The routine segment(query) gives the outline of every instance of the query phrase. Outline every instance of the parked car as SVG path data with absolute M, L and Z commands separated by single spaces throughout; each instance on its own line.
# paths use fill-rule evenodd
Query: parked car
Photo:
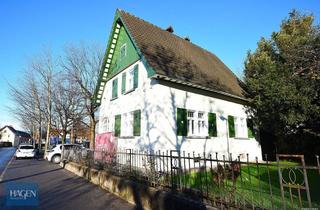
M 49 150 L 47 155 L 46 158 L 49 161 L 57 164 L 61 162 L 62 146 L 62 144 L 57 144 L 50 150 Z M 69 151 L 74 148 L 82 148 L 82 146 L 81 145 L 73 144 L 64 144 L 64 149 L 68 154 L 68 150 Z
M 20 144 L 17 149 L 17 150 L 15 154 L 15 158 L 17 159 L 22 158 L 34 158 L 36 155 L 36 149 L 32 146 L 34 145 L 26 144 Z

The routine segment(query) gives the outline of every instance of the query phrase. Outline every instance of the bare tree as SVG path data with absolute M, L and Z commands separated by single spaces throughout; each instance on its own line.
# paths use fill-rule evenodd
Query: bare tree
M 8 108 L 21 123 L 23 127 L 27 130 L 32 131 L 33 139 L 37 138 L 35 137 L 36 132 L 36 127 L 38 127 L 38 138 L 40 143 L 41 137 L 41 128 L 43 120 L 43 113 L 44 107 L 41 98 L 39 83 L 37 81 L 33 73 L 29 68 L 24 73 L 22 79 L 17 83 L 18 85 L 13 84 L 9 84 L 10 90 L 11 99 L 15 105 L 14 108 Z
M 32 69 L 37 75 L 37 77 L 41 86 L 41 90 L 44 106 L 44 114 L 47 124 L 46 132 L 45 151 L 45 155 L 46 155 L 49 142 L 52 124 L 52 82 L 54 75 L 58 70 L 57 69 L 58 67 L 57 62 L 53 57 L 50 50 L 46 49 L 44 49 L 39 55 L 32 60 L 31 65 Z
M 58 129 L 61 129 L 62 137 L 62 143 L 65 144 L 66 136 L 68 132 L 73 125 L 74 121 L 75 121 L 82 117 L 82 108 L 81 110 L 82 99 L 79 93 L 79 89 L 75 84 L 70 81 L 72 80 L 67 79 L 64 74 L 60 73 L 54 80 L 54 90 L 52 95 L 53 103 L 53 110 L 57 115 L 57 119 L 59 123 Z
M 96 86 L 96 83 L 98 79 L 100 68 L 102 63 L 103 55 L 102 47 L 99 47 L 96 45 L 89 46 L 83 45 L 78 46 L 70 45 L 65 49 L 65 57 L 62 63 L 62 67 L 65 69 L 69 76 L 79 87 L 81 91 L 81 96 L 83 100 L 83 107 L 85 111 L 86 115 L 89 119 L 90 139 L 90 148 L 94 149 L 95 131 L 95 127 L 97 123 L 97 120 L 95 116 L 95 113 L 98 108 L 93 99 Z

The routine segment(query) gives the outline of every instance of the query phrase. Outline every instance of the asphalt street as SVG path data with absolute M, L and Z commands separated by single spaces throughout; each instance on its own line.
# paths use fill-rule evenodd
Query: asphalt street
M 0 176 L 13 155 L 15 151 L 15 148 L 13 147 L 1 147 L 0 150 Z
M 59 166 L 42 159 L 22 159 L 17 160 L 13 160 L 8 166 L 4 174 L 3 179 L 0 183 L 0 209 L 44 209 L 57 210 L 61 209 L 76 210 L 113 209 L 118 210 L 135 209 L 135 206 L 134 206 L 80 177 L 78 177 L 72 173 L 63 169 Z M 7 207 L 6 202 L 5 185 L 12 182 L 21 183 L 35 183 L 38 185 L 39 205 L 35 207 L 26 206 L 14 207 Z M 10 160 L 13 153 L 10 149 L 1 149 L 0 154 L 1 168 L 5 168 L 6 163 Z

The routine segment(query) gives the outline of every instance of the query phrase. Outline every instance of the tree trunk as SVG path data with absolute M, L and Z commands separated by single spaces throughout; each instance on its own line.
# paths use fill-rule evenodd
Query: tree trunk
M 51 127 L 51 119 L 49 119 L 49 122 L 47 124 L 47 133 L 46 137 L 45 146 L 44 151 L 45 149 L 44 153 L 44 157 L 46 157 L 49 144 L 50 137 Z
M 65 144 L 66 142 L 66 138 L 67 132 L 65 128 L 63 128 L 62 135 L 62 144 Z
M 70 131 L 70 143 L 72 144 L 76 143 L 75 142 L 74 136 L 75 138 L 74 131 L 74 127 L 72 124 Z
M 47 93 L 48 91 L 48 118 L 47 129 L 47 133 L 46 137 L 45 146 L 44 157 L 46 157 L 49 144 L 50 138 L 51 127 L 51 123 L 52 117 L 51 118 L 52 113 L 51 98 L 51 80 L 49 80 L 48 88 Z
M 95 149 L 95 129 L 96 123 L 95 119 L 94 114 L 91 114 L 90 117 L 90 149 Z

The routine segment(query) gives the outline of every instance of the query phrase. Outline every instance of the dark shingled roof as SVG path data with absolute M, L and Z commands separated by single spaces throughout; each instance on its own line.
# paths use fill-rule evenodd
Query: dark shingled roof
M 145 21 L 126 12 L 119 10 L 122 19 L 137 46 L 146 59 L 149 65 L 153 68 L 157 75 L 168 77 L 168 78 L 197 85 L 217 91 L 221 91 L 239 97 L 243 97 L 243 91 L 240 85 L 240 81 L 232 72 L 218 57 L 206 50 L 190 42 L 167 31 Z
M 9 125 L 5 126 L 2 128 L 0 130 L 1 131 L 7 127 L 8 128 L 15 134 L 19 136 L 27 138 L 31 138 L 31 135 L 25 132 L 14 129 L 12 126 L 7 126 Z

